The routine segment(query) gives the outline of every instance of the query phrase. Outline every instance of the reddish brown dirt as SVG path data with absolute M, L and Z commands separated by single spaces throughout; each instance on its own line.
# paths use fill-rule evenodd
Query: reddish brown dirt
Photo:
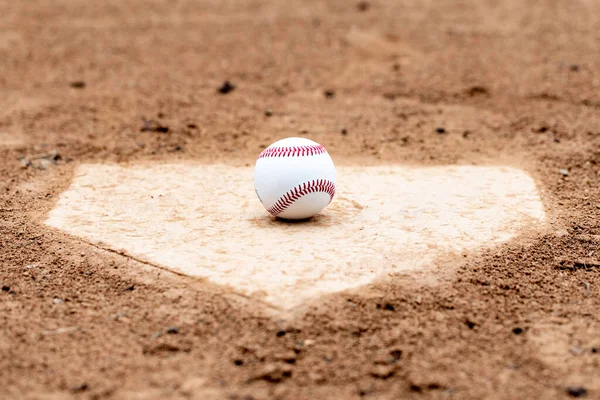
M 11 143 L 0 147 L 0 398 L 199 398 L 247 399 L 366 398 L 557 398 L 580 395 L 600 398 L 600 223 L 600 3 L 589 1 L 415 1 L 369 0 L 365 2 L 331 1 L 104 1 L 49 0 L 32 2 L 0 2 L 0 140 L 8 135 Z M 39 221 L 68 185 L 77 163 L 189 159 L 250 165 L 259 150 L 280 137 L 303 134 L 325 145 L 338 163 L 507 164 L 524 168 L 537 179 L 551 221 L 551 231 L 520 239 L 481 254 L 467 254 L 456 275 L 436 285 L 421 285 L 416 277 L 380 283 L 351 294 L 336 294 L 324 299 L 293 320 L 281 321 L 265 316 L 258 307 L 231 299 L 225 289 L 139 265 L 117 254 L 104 253 L 79 240 L 44 227 Z M 236 87 L 227 94 L 217 92 L 226 79 Z

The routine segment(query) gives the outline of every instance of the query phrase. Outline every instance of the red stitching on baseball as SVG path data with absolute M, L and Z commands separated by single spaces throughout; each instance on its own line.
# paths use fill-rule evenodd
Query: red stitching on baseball
M 333 182 L 322 179 L 318 180 L 313 180 L 302 184 L 292 189 L 279 198 L 275 204 L 266 211 L 276 216 L 284 211 L 300 198 L 306 194 L 319 192 L 328 193 L 330 196 L 329 204 L 331 202 L 335 194 L 335 185 Z
M 258 158 L 273 157 L 290 157 L 311 156 L 326 153 L 326 149 L 320 145 L 310 145 L 306 146 L 279 147 L 273 147 L 265 149 L 259 156 Z

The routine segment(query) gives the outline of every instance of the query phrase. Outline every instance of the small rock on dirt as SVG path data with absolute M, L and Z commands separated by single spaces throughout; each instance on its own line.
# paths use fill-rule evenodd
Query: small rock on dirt
M 437 129 L 436 127 L 436 133 L 439 134 L 444 134 L 446 133 L 446 129 L 442 127 L 438 127 Z
M 272 110 L 268 109 L 267 108 L 264 112 L 264 115 L 267 117 L 271 117 L 273 114 Z
M 46 153 L 28 156 L 24 156 L 19 159 L 22 168 L 33 167 L 42 170 L 46 169 L 53 165 L 55 165 L 63 158 L 57 150 L 53 150 Z
M 86 87 L 86 83 L 83 81 L 74 81 L 70 83 L 70 87 L 78 89 L 82 89 Z
M 392 362 L 397 362 L 402 356 L 402 350 L 398 349 L 388 352 L 392 358 Z
M 229 81 L 225 81 L 218 90 L 219 93 L 222 94 L 227 94 L 231 92 L 236 89 L 236 86 L 230 82 Z
M 324 96 L 327 98 L 333 98 L 335 95 L 335 91 L 331 90 L 325 90 L 324 92 Z
M 89 385 L 86 383 L 81 383 L 83 384 L 73 386 L 70 390 L 74 393 L 78 393 L 83 392 L 89 389 Z
M 569 175 L 569 171 L 566 169 L 559 169 L 559 173 L 563 176 L 567 176 Z
M 568 236 L 569 234 L 567 230 L 565 229 L 560 229 L 555 232 L 555 236 L 557 237 L 561 237 Z
M 179 332 L 179 328 L 175 326 L 171 326 L 173 327 L 168 327 L 166 331 L 167 334 L 178 334 Z
M 153 120 L 149 120 L 145 119 L 143 120 L 144 124 L 143 127 L 139 130 L 142 132 L 152 132 L 165 133 L 169 132 L 170 128 L 168 126 L 164 125 L 163 125 Z
M 1 289 L 2 291 L 6 292 L 10 291 L 10 287 L 6 285 L 3 285 Z
M 579 398 L 577 397 L 582 397 L 586 396 L 587 392 L 587 390 L 583 387 L 577 386 L 575 387 L 568 387 L 566 391 L 569 396 Z
M 285 363 L 292 364 L 296 362 L 296 360 L 297 356 L 295 352 L 290 350 L 285 352 L 279 353 L 274 356 L 274 358 L 278 361 L 287 362 Z

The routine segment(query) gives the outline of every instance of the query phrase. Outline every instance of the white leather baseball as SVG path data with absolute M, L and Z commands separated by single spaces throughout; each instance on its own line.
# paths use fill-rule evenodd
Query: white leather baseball
M 254 175 L 254 184 L 256 193 L 266 210 L 273 215 L 285 219 L 303 219 L 311 217 L 318 213 L 330 203 L 335 193 L 336 170 L 332 160 L 324 147 L 317 143 L 308 139 L 296 137 L 292 137 L 275 142 L 264 150 L 259 156 L 256 163 Z

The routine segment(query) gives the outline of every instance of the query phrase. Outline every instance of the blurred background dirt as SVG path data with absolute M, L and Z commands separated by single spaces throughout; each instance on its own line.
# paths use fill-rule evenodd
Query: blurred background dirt
M 559 398 L 600 396 L 600 324 L 597 310 L 600 305 L 600 89 L 600 3 L 585 0 L 497 1 L 493 0 L 241 1 L 116 1 L 41 0 L 33 2 L 0 1 L 0 382 L 2 398 L 196 398 L 200 399 L 343 398 Z M 325 298 L 292 320 L 273 319 L 254 304 L 230 297 L 226 289 L 144 266 L 43 226 L 40 221 L 69 183 L 78 163 L 183 160 L 251 165 L 261 148 L 284 136 L 306 136 L 326 146 L 338 164 L 506 164 L 523 168 L 537 180 L 550 220 L 550 231 L 525 236 L 482 254 L 465 254 L 455 274 L 429 286 L 410 276 Z

